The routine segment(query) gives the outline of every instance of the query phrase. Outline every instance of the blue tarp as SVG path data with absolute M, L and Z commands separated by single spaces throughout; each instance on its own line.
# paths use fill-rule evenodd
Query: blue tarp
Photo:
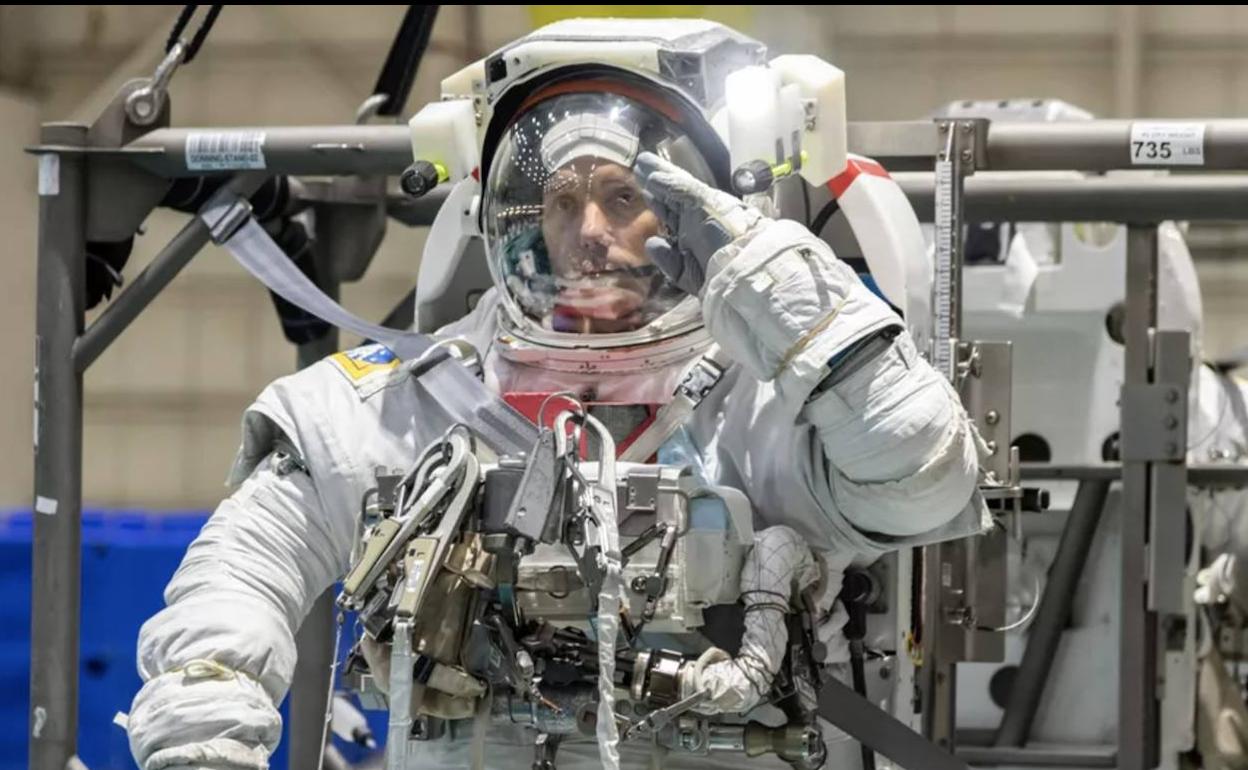
M 82 584 L 82 617 L 80 647 L 79 755 L 90 770 L 134 770 L 125 733 L 113 723 L 114 714 L 127 711 L 141 683 L 135 669 L 135 646 L 140 625 L 163 606 L 162 592 L 187 547 L 208 518 L 205 511 L 159 513 L 125 510 L 91 510 L 83 513 Z M 27 767 L 30 657 L 31 512 L 0 512 L 0 577 L 5 588 L 0 597 L 0 724 L 22 727 L 0 731 L 0 770 L 23 770 Z M 369 720 L 379 740 L 385 736 L 385 713 L 369 712 Z M 284 742 L 271 764 L 275 770 L 286 769 Z M 361 756 L 354 747 L 340 745 L 348 759 L 355 761 Z

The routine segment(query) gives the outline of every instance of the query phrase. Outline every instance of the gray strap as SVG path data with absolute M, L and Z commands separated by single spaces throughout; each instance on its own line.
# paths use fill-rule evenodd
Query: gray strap
M 392 329 L 368 322 L 351 313 L 325 294 L 290 261 L 264 229 L 252 217 L 249 203 L 227 188 L 222 188 L 199 212 L 215 243 L 226 248 L 240 264 L 274 293 L 304 310 L 338 327 L 384 344 L 403 360 L 416 359 L 431 349 L 435 341 L 426 335 Z M 419 374 L 419 384 L 435 395 L 449 423 L 469 424 L 493 450 L 500 453 L 512 454 L 526 451 L 536 442 L 537 428 L 507 404 L 448 354 L 428 360 Z
M 269 235 L 251 216 L 250 206 L 245 200 L 231 192 L 221 196 L 214 196 L 200 213 L 200 217 L 208 224 L 213 242 L 227 249 L 241 265 L 273 292 L 302 309 L 338 327 L 383 344 L 404 359 L 418 357 L 433 344 L 425 335 L 382 327 L 359 318 L 326 295 L 286 257 Z

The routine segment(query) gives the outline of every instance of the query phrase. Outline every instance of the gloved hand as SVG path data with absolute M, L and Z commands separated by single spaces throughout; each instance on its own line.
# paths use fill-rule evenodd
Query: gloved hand
M 645 243 L 647 254 L 678 288 L 693 296 L 699 296 L 705 282 L 708 262 L 717 251 L 743 236 L 763 219 L 761 214 L 731 195 L 706 185 L 684 170 L 652 153 L 644 152 L 639 155 L 634 170 L 648 203 L 667 229 L 670 237 L 652 236 Z
M 823 656 L 818 661 L 828 665 L 849 662 L 849 648 L 844 629 L 850 615 L 838 596 L 842 588 L 844 574 L 852 560 L 847 554 L 824 551 L 813 551 L 819 567 L 820 577 L 812 597 L 816 616 L 815 637 Z
M 1196 577 L 1197 587 L 1194 593 L 1194 602 L 1204 605 L 1210 605 L 1226 603 L 1230 599 L 1237 596 L 1237 587 L 1240 582 L 1235 555 L 1225 553 L 1220 555 L 1207 567 L 1200 570 Z
M 649 257 L 679 288 L 700 298 L 707 329 L 724 351 L 761 381 L 775 381 L 778 395 L 800 406 L 829 372 L 828 362 L 852 344 L 901 321 L 888 306 L 863 285 L 852 269 L 836 258 L 831 249 L 798 222 L 770 219 L 732 196 L 708 186 L 680 168 L 652 154 L 641 153 L 634 169 L 648 203 L 667 228 L 667 238 L 653 237 L 645 242 Z

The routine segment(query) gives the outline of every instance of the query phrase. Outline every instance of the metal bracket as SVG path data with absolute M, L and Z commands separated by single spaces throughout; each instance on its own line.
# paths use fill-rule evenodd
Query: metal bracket
M 198 215 L 209 228 L 211 240 L 217 245 L 221 245 L 230 239 L 252 216 L 252 209 L 250 203 L 228 188 L 223 187 L 203 206 Z
M 1012 343 L 973 341 L 959 344 L 955 364 L 959 376 L 955 384 L 968 413 L 989 447 L 992 456 L 984 463 L 984 469 L 991 473 L 997 483 L 1009 486 L 1018 484 L 1010 463 L 1012 364 Z
M 695 406 L 704 399 L 724 375 L 724 368 L 704 357 L 699 360 L 678 385 L 677 391 L 691 400 Z
M 630 511 L 639 512 L 655 512 L 657 508 L 657 502 L 661 479 L 661 469 L 654 467 L 638 467 L 630 470 L 625 480 L 625 508 Z
M 1122 414 L 1129 416 L 1121 422 L 1121 458 L 1127 462 L 1171 462 L 1183 459 L 1186 452 L 1187 420 L 1187 403 L 1180 386 L 1172 383 L 1124 383 L 1121 393 Z
M 138 126 L 149 126 L 156 122 L 163 107 L 169 82 L 182 61 L 186 51 L 186 46 L 178 40 L 157 67 L 156 71 L 148 83 L 128 96 L 125 102 L 125 110 L 128 120 Z

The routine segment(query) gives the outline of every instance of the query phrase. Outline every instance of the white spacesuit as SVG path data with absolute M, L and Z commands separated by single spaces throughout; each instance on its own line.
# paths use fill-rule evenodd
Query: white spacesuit
M 707 125 L 693 125 L 721 96 L 704 92 L 691 99 L 679 67 L 665 76 L 593 65 L 570 77 L 565 57 L 548 80 L 529 76 L 490 102 L 514 105 L 482 157 L 482 220 L 495 286 L 466 318 L 439 331 L 438 338 L 461 337 L 479 352 L 486 385 L 524 412 L 551 392 L 570 391 L 606 416 L 622 446 L 644 427 L 714 341 L 733 360 L 690 417 L 661 447 L 658 458 L 689 463 L 708 482 L 742 490 L 753 506 L 756 529 L 785 524 L 817 552 L 832 598 L 843 567 L 894 549 L 980 532 L 977 437 L 953 389 L 923 360 L 898 316 L 800 223 L 772 220 L 710 185 L 726 179 L 726 157 Z M 338 354 L 270 385 L 244 414 L 242 446 L 230 480 L 239 487 L 215 512 L 166 590 L 167 607 L 142 628 L 137 661 L 145 684 L 133 703 L 128 726 L 133 754 L 142 768 L 264 768 L 280 733 L 278 711 L 295 667 L 294 634 L 314 600 L 346 572 L 361 502 L 377 468 L 404 469 L 446 426 L 440 395 L 421 384 L 419 361 L 403 361 L 379 345 Z M 548 27 L 527 40 L 559 37 L 602 44 L 631 36 L 674 50 L 693 39 L 759 61 L 762 47 L 716 25 L 697 21 Z M 487 767 L 529 767 L 532 755 L 507 731 L 490 731 L 486 753 Z M 423 753 L 428 766 L 467 764 L 464 731 L 453 731 Z M 569 744 L 560 750 L 562 767 L 579 756 L 596 762 L 596 747 Z M 507 68 L 519 55 L 491 59 Z M 622 749 L 626 767 L 639 759 Z

